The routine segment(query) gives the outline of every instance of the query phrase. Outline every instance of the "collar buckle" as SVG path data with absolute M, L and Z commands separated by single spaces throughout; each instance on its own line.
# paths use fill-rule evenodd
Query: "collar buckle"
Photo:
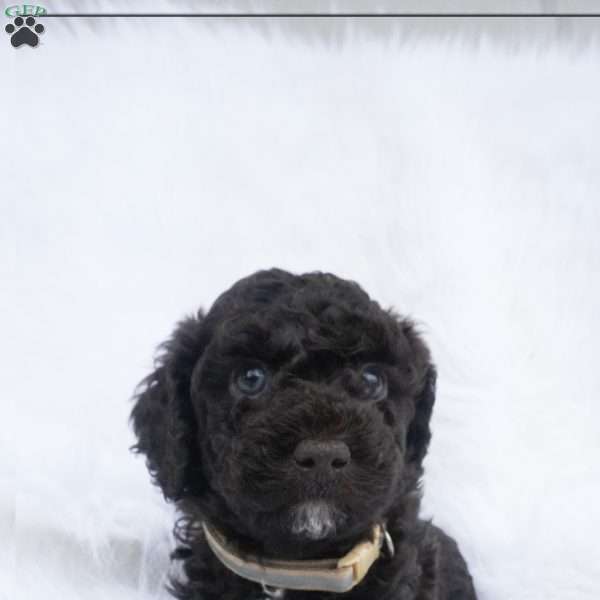
M 282 600 L 285 596 L 285 589 L 267 585 L 264 581 L 261 585 L 262 585 L 262 592 L 265 600 Z
M 393 540 L 386 527 L 382 524 L 382 529 L 384 541 L 385 548 L 387 552 L 389 558 L 393 558 L 395 554 L 395 548 Z

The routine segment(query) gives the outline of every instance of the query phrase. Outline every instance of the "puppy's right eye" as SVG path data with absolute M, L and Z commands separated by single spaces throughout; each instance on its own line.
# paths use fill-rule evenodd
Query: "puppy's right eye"
M 384 399 L 387 395 L 387 382 L 384 373 L 375 365 L 368 365 L 362 368 L 361 376 L 363 388 L 363 397 L 366 399 L 379 401 Z
M 261 393 L 265 389 L 267 381 L 267 372 L 261 367 L 253 367 L 251 368 L 243 369 L 240 371 L 235 379 L 235 385 L 241 393 L 247 396 L 255 396 Z

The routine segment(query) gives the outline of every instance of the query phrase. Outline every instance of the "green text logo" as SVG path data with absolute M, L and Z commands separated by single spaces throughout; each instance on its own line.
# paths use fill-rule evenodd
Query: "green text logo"
M 47 14 L 46 8 L 38 5 L 23 4 L 21 5 L 14 5 L 8 6 L 5 10 L 5 14 L 7 17 L 24 16 L 42 16 Z

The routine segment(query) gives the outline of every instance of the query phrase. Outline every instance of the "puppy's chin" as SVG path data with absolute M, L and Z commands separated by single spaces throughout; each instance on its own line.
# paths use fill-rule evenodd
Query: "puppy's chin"
M 309 501 L 303 502 L 295 506 L 291 511 L 292 518 L 291 527 L 291 533 L 295 538 L 313 541 L 324 540 L 335 536 L 339 527 L 343 524 L 346 519 L 346 515 L 336 508 L 332 503 L 320 500 L 316 501 Z

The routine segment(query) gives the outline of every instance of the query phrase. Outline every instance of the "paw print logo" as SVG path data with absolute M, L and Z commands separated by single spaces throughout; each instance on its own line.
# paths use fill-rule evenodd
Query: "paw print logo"
M 44 33 L 44 26 L 36 23 L 34 18 L 30 16 L 25 20 L 19 16 L 14 19 L 13 24 L 6 25 L 5 30 L 7 33 L 11 35 L 11 43 L 15 48 L 25 44 L 34 47 L 38 45 L 39 39 L 38 34 Z

